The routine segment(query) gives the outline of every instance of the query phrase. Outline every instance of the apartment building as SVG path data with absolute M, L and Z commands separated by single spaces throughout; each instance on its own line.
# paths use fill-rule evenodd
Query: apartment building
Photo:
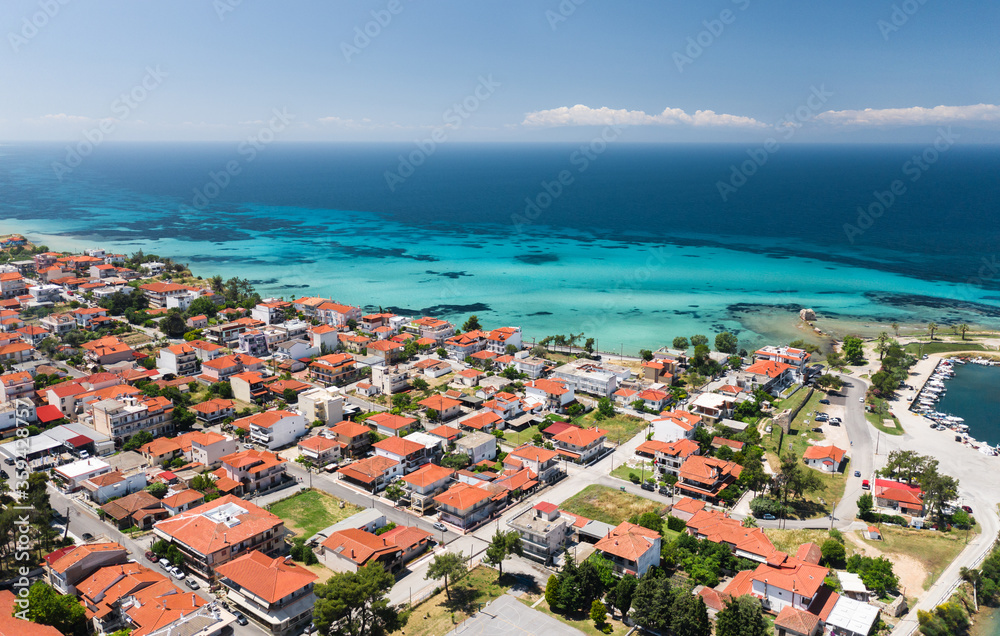
M 93 426 L 95 430 L 111 438 L 118 445 L 124 444 L 131 436 L 143 431 L 149 432 L 154 438 L 170 435 L 173 431 L 173 403 L 168 399 L 163 397 L 151 398 L 141 401 L 138 397 L 131 396 L 120 399 L 106 399 L 93 404 Z

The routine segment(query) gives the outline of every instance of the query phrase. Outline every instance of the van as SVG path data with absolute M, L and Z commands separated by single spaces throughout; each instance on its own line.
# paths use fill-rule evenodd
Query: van
M 862 481 L 862 489 L 868 490 L 870 487 L 869 480 L 866 479 Z

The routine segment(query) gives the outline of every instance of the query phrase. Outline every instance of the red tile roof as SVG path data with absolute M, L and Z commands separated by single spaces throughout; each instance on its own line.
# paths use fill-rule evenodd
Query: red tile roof
M 269 603 L 274 603 L 312 584 L 318 577 L 308 570 L 284 558 L 271 558 L 258 551 L 254 550 L 241 557 L 220 566 L 215 570 L 218 574 Z

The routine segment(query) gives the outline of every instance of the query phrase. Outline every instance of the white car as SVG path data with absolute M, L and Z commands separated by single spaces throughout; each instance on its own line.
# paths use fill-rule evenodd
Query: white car
M 161 558 L 158 563 L 161 568 L 168 571 L 170 570 L 170 562 L 169 560 L 165 558 Z
M 865 398 L 863 397 L 859 397 L 859 402 L 862 402 L 862 404 L 865 400 Z

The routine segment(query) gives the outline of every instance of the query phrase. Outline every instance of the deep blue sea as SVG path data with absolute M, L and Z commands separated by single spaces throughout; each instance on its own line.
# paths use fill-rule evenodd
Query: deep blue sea
M 55 249 L 97 247 L 128 253 L 140 249 L 190 263 L 195 274 L 250 277 L 264 296 L 326 295 L 346 303 L 461 319 L 474 312 L 485 325 L 522 324 L 529 337 L 582 332 L 598 338 L 601 350 L 654 348 L 678 335 L 734 330 L 745 345 L 797 337 L 796 314 L 802 306 L 816 309 L 823 327 L 834 332 L 887 330 L 888 322 L 962 321 L 1000 328 L 1000 147 L 954 146 L 929 163 L 915 163 L 925 146 L 784 146 L 723 200 L 718 186 L 749 158 L 745 145 L 610 145 L 600 153 L 571 144 L 442 145 L 391 187 L 386 178 L 415 145 L 274 144 L 252 151 L 237 144 L 104 144 L 76 164 L 64 145 L 0 145 L 0 231 L 18 231 Z M 885 194 L 897 179 L 905 189 L 890 202 Z M 875 213 L 859 219 L 859 206 Z
M 1000 391 L 996 390 L 1000 382 L 1000 368 L 970 364 L 957 366 L 955 377 L 947 381 L 947 391 L 935 408 L 939 411 L 962 417 L 969 428 L 968 434 L 975 439 L 995 446 L 1000 443 L 1000 427 L 996 426 L 1000 418 Z

